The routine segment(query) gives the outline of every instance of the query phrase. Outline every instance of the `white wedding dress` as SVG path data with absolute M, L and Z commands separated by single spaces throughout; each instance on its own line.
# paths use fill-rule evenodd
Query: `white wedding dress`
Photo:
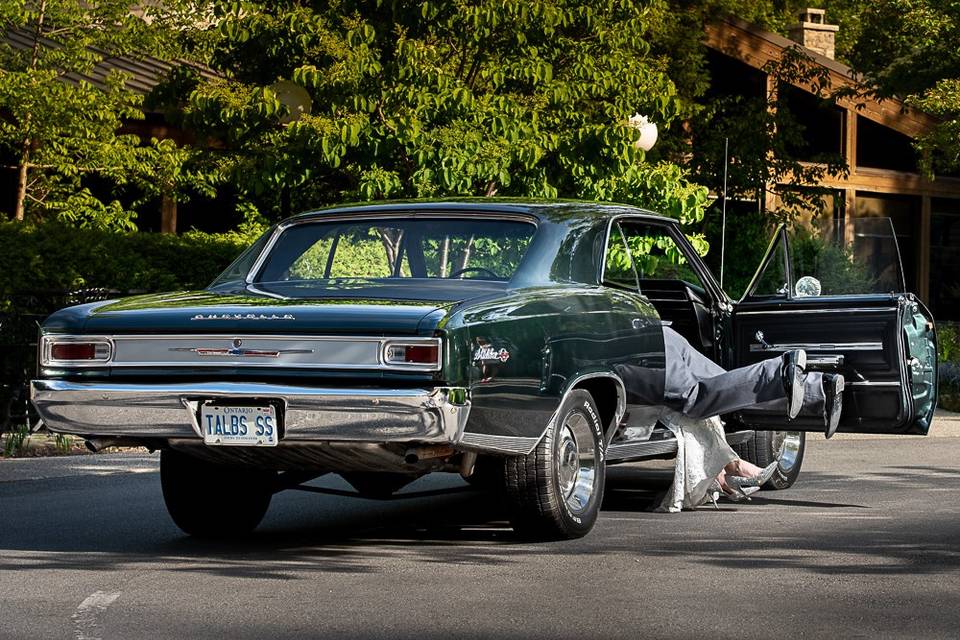
M 679 512 L 684 509 L 692 509 L 710 500 L 708 490 L 714 479 L 727 464 L 739 458 L 726 441 L 722 421 L 716 416 L 704 419 L 693 419 L 665 408 L 660 416 L 660 421 L 675 434 L 678 447 L 673 482 L 660 504 L 655 510 L 659 512 Z

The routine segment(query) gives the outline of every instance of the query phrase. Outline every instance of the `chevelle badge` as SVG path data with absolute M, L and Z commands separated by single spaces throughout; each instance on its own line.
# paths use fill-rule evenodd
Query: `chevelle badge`
M 249 313 L 243 314 L 221 313 L 211 313 L 209 314 L 197 314 L 191 317 L 191 320 L 295 320 L 294 314 L 261 314 Z

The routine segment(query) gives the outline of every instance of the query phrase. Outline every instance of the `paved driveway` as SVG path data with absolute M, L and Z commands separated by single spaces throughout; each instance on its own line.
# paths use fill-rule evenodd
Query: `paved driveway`
M 800 484 L 786 492 L 765 492 L 751 503 L 673 515 L 646 513 L 653 494 L 670 482 L 667 470 L 633 465 L 612 468 L 603 513 L 596 529 L 582 541 L 528 545 L 514 541 L 497 504 L 481 496 L 465 494 L 383 503 L 294 492 L 279 495 L 255 537 L 241 544 L 199 542 L 183 536 L 169 521 L 161 501 L 156 456 L 117 454 L 41 460 L 0 461 L 0 638 L 362 638 L 611 637 L 635 638 L 957 637 L 960 621 L 960 429 L 941 421 L 930 438 L 812 438 Z M 461 486 L 455 475 L 421 479 L 408 490 Z M 334 477 L 317 484 L 346 488 Z

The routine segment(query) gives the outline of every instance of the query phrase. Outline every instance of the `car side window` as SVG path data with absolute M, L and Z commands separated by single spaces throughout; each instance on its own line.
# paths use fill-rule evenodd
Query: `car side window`
M 603 276 L 604 284 L 633 291 L 638 291 L 638 284 L 637 275 L 622 231 L 618 222 L 614 222 L 611 227 L 604 260 L 605 260 Z
M 754 286 L 748 293 L 748 298 L 767 298 L 779 297 L 786 298 L 789 286 L 786 268 L 786 255 L 782 244 L 778 243 L 770 259 L 763 268 Z
M 644 280 L 680 280 L 701 289 L 705 288 L 701 280 L 687 258 L 684 251 L 675 241 L 665 226 L 650 223 L 625 221 L 622 228 L 624 239 L 629 249 L 639 281 L 640 289 L 643 293 Z

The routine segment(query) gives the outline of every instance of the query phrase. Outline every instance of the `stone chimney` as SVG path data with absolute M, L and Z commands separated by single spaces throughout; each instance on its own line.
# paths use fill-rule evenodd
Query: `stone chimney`
M 799 23 L 789 30 L 790 39 L 813 51 L 831 59 L 835 59 L 835 37 L 839 27 L 835 25 L 825 24 L 825 10 L 816 8 L 807 8 L 799 14 Z

